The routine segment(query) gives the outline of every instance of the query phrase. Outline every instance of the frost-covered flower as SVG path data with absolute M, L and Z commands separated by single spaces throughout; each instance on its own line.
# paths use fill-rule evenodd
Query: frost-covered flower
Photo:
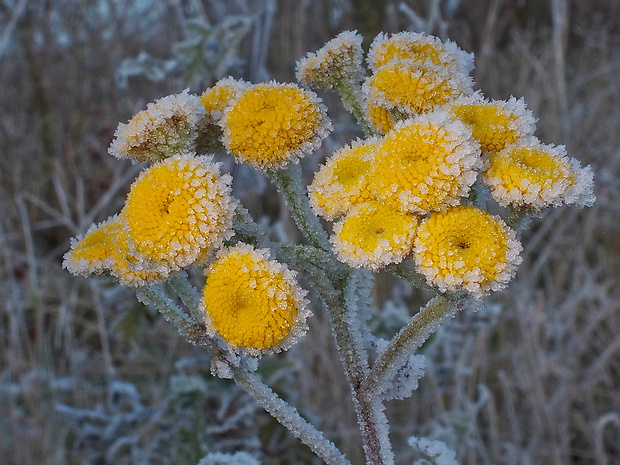
M 132 185 L 121 214 L 124 218 L 130 241 L 136 252 L 143 259 L 167 266 L 172 270 L 177 270 L 196 262 L 201 262 L 231 234 L 232 215 L 236 204 L 231 195 L 231 179 L 229 175 L 220 176 L 218 165 L 212 162 L 210 157 L 196 156 L 192 153 L 186 153 L 169 158 L 153 165 L 142 172 Z
M 362 47 L 363 37 L 355 31 L 344 31 L 328 42 L 316 52 L 306 54 L 308 55 L 298 61 L 296 69 L 297 80 L 304 85 L 326 89 L 331 89 L 347 82 L 358 82 L 362 76 L 363 51 Z
M 433 213 L 419 224 L 415 241 L 414 258 L 419 271 L 424 275 L 429 283 L 437 286 L 441 292 L 454 291 L 461 287 L 478 299 L 483 297 L 488 291 L 495 291 L 505 288 L 516 272 L 516 268 L 522 260 L 519 255 L 522 249 L 520 242 L 515 237 L 515 233 L 497 216 L 493 216 L 482 210 L 469 206 L 458 206 L 447 210 Z
M 510 205 L 540 210 L 550 206 L 559 206 L 563 204 L 576 204 L 582 206 L 591 206 L 596 198 L 593 192 L 593 173 L 590 166 L 582 167 L 576 159 L 567 156 L 565 147 L 542 144 L 537 138 L 532 138 L 509 145 L 499 152 L 491 154 L 481 177 L 484 183 L 490 188 L 493 198 L 502 206 Z
M 205 322 L 212 335 L 219 334 L 233 351 L 244 351 L 254 355 L 281 351 L 290 348 L 307 330 L 306 320 L 310 314 L 305 296 L 307 292 L 298 285 L 295 273 L 279 262 L 271 260 L 267 249 L 256 249 L 246 244 L 239 244 L 231 248 L 222 250 L 216 260 L 205 273 L 207 277 L 201 305 L 205 315 Z
M 239 162 L 248 162 L 258 169 L 281 168 L 291 161 L 295 162 L 305 155 L 317 149 L 331 129 L 331 123 L 327 116 L 326 109 L 314 92 L 304 90 L 293 84 L 280 84 L 273 81 L 254 85 L 242 93 L 226 111 L 221 122 L 224 133 L 224 144 Z
M 472 129 L 472 135 L 480 144 L 482 152 L 496 152 L 501 150 L 508 144 L 515 142 L 520 139 L 534 134 L 536 120 L 531 111 L 526 108 L 523 98 L 517 99 L 513 97 L 506 101 L 485 99 L 481 93 L 477 92 L 470 96 L 462 96 L 441 108 L 452 114 L 457 119 L 461 121 Z
M 71 247 L 69 251 L 65 253 L 62 266 L 70 272 L 75 275 L 87 276 L 91 274 L 100 274 L 108 270 L 112 262 L 112 256 L 116 247 L 116 239 L 117 231 L 120 226 L 120 218 L 117 214 L 100 223 L 92 225 L 82 237 L 71 238 Z
M 217 123 L 223 116 L 225 111 L 243 91 L 245 91 L 250 85 L 244 81 L 228 77 L 219 80 L 211 87 L 205 90 L 200 96 L 200 100 L 204 107 L 206 112 L 206 117 L 209 123 Z
M 450 120 L 445 113 L 436 112 L 398 123 L 393 131 L 386 135 L 375 158 L 374 171 L 370 178 L 370 185 L 377 198 L 397 204 L 401 210 L 421 214 L 459 204 L 461 197 L 467 195 L 469 189 L 476 179 L 478 171 L 482 165 L 478 143 L 472 138 L 470 129 L 460 122 Z
M 384 135 L 394 128 L 392 116 L 389 110 L 386 108 L 366 100 L 364 109 L 366 118 L 372 130 L 379 134 Z
M 368 176 L 372 167 L 375 153 L 380 145 L 379 139 L 372 138 L 364 140 L 358 140 L 336 151 L 315 174 L 313 181 L 308 187 L 308 192 L 311 205 L 316 215 L 332 220 L 344 214 L 356 204 L 373 200 L 374 196 L 368 187 Z
M 418 222 L 417 216 L 400 211 L 381 202 L 374 201 L 360 204 L 352 208 L 347 215 L 335 224 L 331 240 L 339 260 L 357 268 L 363 268 L 376 271 L 390 264 L 399 263 L 411 252 Z
M 364 81 L 363 91 L 370 102 L 388 109 L 394 108 L 409 115 L 415 115 L 429 112 L 453 100 L 462 95 L 470 95 L 473 90 L 473 82 L 470 77 L 464 74 L 453 72 L 443 67 L 430 64 L 421 64 L 407 60 L 393 60 L 378 69 Z
M 442 42 L 439 38 L 422 33 L 408 32 L 400 32 L 390 36 L 381 32 L 372 42 L 368 52 L 367 61 L 371 69 L 375 71 L 393 60 L 406 60 L 423 64 L 430 64 L 443 67 L 458 73 L 468 75 L 473 69 L 473 54 L 464 51 L 451 41 Z
M 155 162 L 185 151 L 194 150 L 199 128 L 205 115 L 205 110 L 199 98 L 186 90 L 178 94 L 167 96 L 147 105 L 147 109 L 139 112 L 126 124 L 120 122 L 115 133 L 115 138 L 109 148 L 109 153 L 118 158 L 128 158 L 138 162 Z

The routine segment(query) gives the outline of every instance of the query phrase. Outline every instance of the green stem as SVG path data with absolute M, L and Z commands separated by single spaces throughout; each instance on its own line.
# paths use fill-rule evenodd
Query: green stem
M 199 309 L 201 298 L 199 290 L 192 286 L 188 279 L 188 275 L 185 271 L 181 271 L 170 279 L 169 283 L 190 311 L 196 321 L 202 321 L 203 317 Z
M 160 287 L 155 285 L 139 287 L 136 291 L 136 295 L 139 301 L 146 305 L 152 305 L 163 315 L 165 319 L 175 325 L 182 334 L 186 334 L 197 322 L 188 315 L 166 295 Z
M 362 94 L 359 83 L 344 80 L 339 83 L 334 87 L 340 96 L 346 109 L 352 113 L 361 129 L 363 130 L 366 136 L 370 136 L 375 135 L 375 131 L 371 127 L 367 120 L 361 99 Z
M 314 247 L 326 250 L 331 250 L 331 245 L 329 241 L 327 233 L 323 228 L 319 220 L 313 212 L 310 206 L 308 198 L 302 186 L 302 174 L 300 164 L 290 163 L 287 167 L 279 170 L 269 170 L 267 174 L 283 197 L 292 217 L 300 230 L 308 242 Z
M 364 384 L 365 389 L 373 395 L 379 395 L 383 386 L 393 378 L 396 373 L 407 361 L 409 356 L 427 340 L 430 335 L 436 331 L 442 322 L 454 316 L 458 306 L 458 300 L 450 299 L 444 296 L 437 296 L 429 301 L 426 306 L 420 309 L 391 341 L 383 352 L 375 362 Z

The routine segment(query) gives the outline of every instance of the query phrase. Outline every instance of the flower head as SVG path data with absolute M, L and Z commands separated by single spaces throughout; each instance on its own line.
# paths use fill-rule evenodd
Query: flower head
M 370 101 L 365 101 L 365 115 L 372 130 L 379 134 L 384 135 L 394 128 L 391 112 L 388 109 Z
M 241 162 L 247 162 L 259 169 L 281 168 L 290 161 L 296 161 L 304 155 L 318 148 L 331 129 L 331 124 L 326 114 L 326 110 L 314 92 L 303 90 L 295 85 L 270 82 L 255 85 L 243 92 L 225 112 L 221 124 L 224 131 L 224 145 Z
M 304 291 L 297 283 L 295 273 L 282 264 L 270 259 L 268 249 L 257 250 L 246 244 L 240 244 L 222 251 L 206 273 L 207 278 L 203 293 L 202 305 L 207 325 L 213 335 L 218 334 L 226 341 L 232 350 L 248 352 L 253 355 L 264 353 L 276 352 L 290 348 L 307 329 L 306 320 L 310 313 Z
M 353 142 L 350 146 L 346 146 L 335 152 L 315 174 L 313 181 L 308 188 L 308 193 L 313 211 L 328 220 L 332 220 L 346 213 L 354 205 L 374 199 L 368 185 L 368 175 L 372 168 L 375 152 L 380 145 L 378 139 L 368 139 L 366 140 Z
M 381 32 L 373 41 L 369 50 L 367 60 L 371 69 L 375 71 L 393 60 L 406 60 L 422 64 L 430 64 L 443 67 L 462 74 L 469 74 L 473 69 L 473 55 L 464 51 L 451 41 L 442 42 L 439 38 L 422 33 L 406 32 L 402 32 L 389 36 Z
M 206 112 L 206 117 L 209 123 L 217 123 L 223 116 L 225 111 L 243 91 L 249 87 L 249 84 L 243 81 L 235 79 L 231 77 L 227 77 L 219 80 L 211 87 L 205 90 L 200 96 L 200 100 L 204 107 Z
M 523 99 L 517 99 L 513 97 L 506 101 L 487 101 L 480 93 L 476 93 L 471 96 L 463 96 L 445 105 L 442 109 L 452 114 L 454 118 L 459 120 L 471 128 L 473 137 L 479 142 L 483 153 L 500 151 L 508 144 L 515 142 L 520 139 L 534 134 L 536 121 L 532 113 L 525 106 Z
M 189 94 L 186 90 L 181 93 L 165 97 L 147 105 L 147 109 L 139 112 L 126 124 L 119 123 L 115 133 L 115 138 L 109 148 L 109 153 L 118 158 L 128 158 L 138 162 L 153 162 L 161 160 L 183 151 L 194 150 L 199 128 L 205 115 L 205 109 L 197 96 Z
M 78 275 L 87 276 L 91 274 L 100 274 L 109 269 L 116 246 L 117 231 L 120 226 L 120 217 L 115 215 L 98 224 L 93 224 L 82 237 L 72 238 L 70 250 L 64 256 L 63 265 L 71 274 Z
M 394 129 L 385 136 L 375 160 L 373 173 L 370 179 L 371 187 L 377 198 L 397 204 L 402 210 L 421 214 L 459 204 L 461 196 L 466 195 L 477 176 L 477 170 L 482 167 L 478 143 L 472 139 L 470 130 L 458 121 L 451 121 L 446 114 L 434 113 L 398 123 Z
M 445 104 L 464 94 L 471 94 L 473 83 L 470 77 L 461 73 L 454 73 L 444 68 L 430 64 L 423 65 L 407 60 L 392 60 L 375 71 L 364 83 L 363 90 L 370 102 L 388 109 L 394 108 L 409 115 L 415 115 L 429 112 L 440 106 Z
M 236 204 L 231 196 L 230 175 L 220 176 L 218 165 L 212 162 L 210 157 L 197 157 L 189 153 L 172 157 L 155 164 L 144 170 L 132 185 L 121 213 L 125 220 L 128 235 L 136 254 L 145 260 L 164 265 L 175 271 L 198 261 L 202 261 L 231 234 L 232 214 Z
M 514 275 L 518 264 L 522 261 L 519 254 L 523 248 L 515 237 L 515 233 L 497 216 L 492 216 L 482 210 L 469 206 L 458 206 L 444 211 L 434 212 L 419 225 L 415 241 L 414 254 L 415 263 L 428 282 L 438 287 L 441 292 L 454 291 L 461 287 L 477 298 L 481 298 L 490 290 L 496 291 L 505 288 Z
M 493 198 L 502 206 L 511 205 L 539 210 L 552 206 L 559 206 L 563 204 L 576 204 L 582 206 L 591 206 L 596 198 L 593 192 L 593 175 L 590 165 L 582 168 L 577 160 L 567 156 L 565 147 L 541 144 L 535 137 L 528 140 L 509 145 L 499 152 L 491 154 L 487 162 L 487 166 L 482 175 L 483 182 L 490 188 Z
M 327 89 L 331 89 L 345 82 L 356 82 L 361 79 L 362 71 L 363 51 L 362 47 L 363 37 L 355 31 L 344 31 L 328 42 L 315 53 L 309 53 L 297 63 L 296 76 L 298 81 L 304 85 Z
M 353 207 L 344 218 L 335 224 L 332 239 L 332 243 L 340 260 L 354 267 L 369 269 L 375 271 L 384 267 L 389 264 L 398 263 L 404 259 L 412 250 L 418 221 L 416 216 L 390 207 L 380 202 L 366 202 Z

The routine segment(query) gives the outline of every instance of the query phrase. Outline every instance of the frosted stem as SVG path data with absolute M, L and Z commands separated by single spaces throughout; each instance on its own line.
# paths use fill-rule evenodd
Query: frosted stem
M 172 323 L 178 328 L 181 333 L 185 334 L 196 322 L 177 305 L 173 302 L 171 298 L 164 293 L 162 289 L 157 286 L 152 285 L 150 286 L 144 286 L 136 290 L 136 295 L 139 301 L 146 305 L 152 305 L 163 315 L 166 320 Z
M 184 271 L 176 274 L 169 282 L 172 287 L 190 311 L 196 321 L 202 321 L 203 316 L 199 312 L 198 310 L 201 298 L 199 290 L 192 286 L 188 279 L 188 274 Z
M 230 364 L 234 381 L 244 389 L 251 396 L 270 414 L 296 437 L 305 444 L 328 465 L 351 465 L 349 461 L 333 443 L 325 438 L 321 432 L 303 418 L 296 409 L 282 399 L 268 386 L 260 381 L 258 377 L 242 368 Z
M 362 93 L 359 83 L 346 80 L 339 83 L 334 87 L 340 96 L 346 109 L 351 112 L 354 117 L 366 136 L 370 136 L 375 135 L 375 133 L 367 121 L 361 100 Z
M 267 248 L 272 246 L 271 242 L 259 225 L 254 221 L 247 209 L 239 205 L 235 210 L 233 218 L 233 226 L 236 236 L 243 242 L 262 248 Z
M 375 362 L 364 384 L 369 393 L 376 395 L 380 394 L 383 387 L 390 382 L 396 373 L 406 362 L 413 351 L 421 346 L 443 321 L 454 316 L 459 302 L 443 296 L 437 296 L 429 301 L 426 306 L 420 309 L 390 342 L 384 351 Z
M 323 228 L 320 222 L 311 209 L 308 198 L 303 188 L 301 167 L 297 164 L 291 162 L 286 168 L 278 170 L 269 170 L 267 174 L 283 197 L 293 219 L 304 236 L 312 246 L 326 250 L 331 250 L 331 245 L 329 241 L 327 233 Z

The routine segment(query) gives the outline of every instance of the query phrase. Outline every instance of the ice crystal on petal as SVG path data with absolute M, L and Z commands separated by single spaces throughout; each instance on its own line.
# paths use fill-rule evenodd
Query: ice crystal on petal
M 474 207 L 458 206 L 445 211 L 434 212 L 420 224 L 415 242 L 414 253 L 415 262 L 419 270 L 426 278 L 429 283 L 435 285 L 441 292 L 454 291 L 461 287 L 478 299 L 490 291 L 495 291 L 505 288 L 516 272 L 516 268 L 522 261 L 519 254 L 523 248 L 516 238 L 514 231 L 507 226 L 499 216 L 493 216 Z
M 182 151 L 188 151 L 195 150 L 199 127 L 205 115 L 205 110 L 199 98 L 186 90 L 181 93 L 165 97 L 147 105 L 147 109 L 139 112 L 126 124 L 119 123 L 115 133 L 115 138 L 109 148 L 109 153 L 118 158 L 128 158 L 138 162 L 155 162 L 174 155 Z
M 255 249 L 249 245 L 241 243 L 231 248 L 222 250 L 215 261 L 205 273 L 207 277 L 201 305 L 209 331 L 214 335 L 218 334 L 226 341 L 233 352 L 247 353 L 257 356 L 266 353 L 278 352 L 290 348 L 307 330 L 306 319 L 311 315 L 306 298 L 307 292 L 297 284 L 296 274 L 284 265 L 270 259 L 269 249 Z
M 593 192 L 593 174 L 589 165 L 582 168 L 577 160 L 567 156 L 565 147 L 542 144 L 539 140 L 533 137 L 510 145 L 497 153 L 491 154 L 486 164 L 487 166 L 482 175 L 483 182 L 490 188 L 492 197 L 502 206 L 510 205 L 540 210 L 550 206 L 559 206 L 563 204 L 576 204 L 582 206 L 591 206 L 596 198 Z

